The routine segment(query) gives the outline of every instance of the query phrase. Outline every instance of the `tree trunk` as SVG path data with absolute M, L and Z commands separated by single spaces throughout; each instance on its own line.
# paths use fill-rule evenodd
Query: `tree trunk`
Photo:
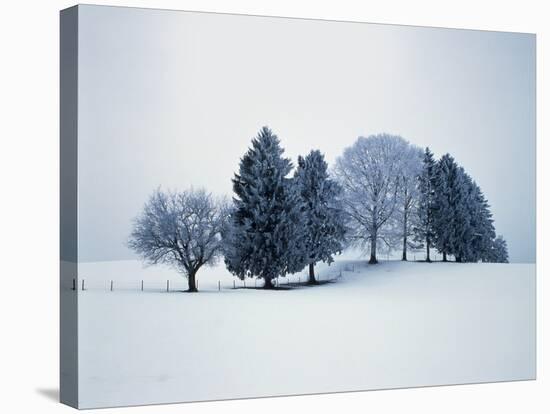
M 264 289 L 273 289 L 274 287 L 273 282 L 272 284 L 272 279 L 267 277 L 264 277 Z
M 407 261 L 407 214 L 405 210 L 404 214 L 403 227 L 403 244 L 402 261 Z
M 198 291 L 196 285 L 196 273 L 194 272 L 190 272 L 188 275 L 188 292 L 196 292 Z
M 308 284 L 316 284 L 318 283 L 315 278 L 314 268 L 315 264 L 314 263 L 310 263 L 309 266 L 309 277 Z
M 431 262 L 430 253 L 430 241 L 429 237 L 427 237 L 426 242 L 426 262 Z
M 447 259 L 447 253 L 445 252 L 443 252 L 443 257 L 442 261 L 445 262 L 449 261 Z
M 368 263 L 371 264 L 377 264 L 378 262 L 376 258 L 376 249 L 377 237 L 377 233 L 375 230 L 371 235 L 371 247 L 370 258 Z
M 455 261 L 460 263 L 462 262 L 462 258 L 461 256 L 457 256 L 455 259 Z

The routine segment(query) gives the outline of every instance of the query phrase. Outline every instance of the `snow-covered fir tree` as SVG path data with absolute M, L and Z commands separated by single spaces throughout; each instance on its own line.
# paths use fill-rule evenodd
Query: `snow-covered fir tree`
M 242 279 L 249 277 L 264 278 L 266 288 L 273 288 L 273 279 L 302 270 L 307 262 L 304 247 L 303 204 L 298 190 L 293 178 L 287 178 L 292 168 L 290 160 L 282 156 L 284 151 L 277 136 L 267 127 L 263 127 L 240 162 L 239 171 L 233 178 L 234 204 L 229 225 L 224 233 L 225 247 L 225 262 L 229 271 Z
M 456 262 L 467 262 L 490 261 L 495 260 L 492 256 L 496 235 L 489 204 L 477 183 L 455 161 L 450 155 L 446 153 L 437 164 L 435 187 L 436 208 L 434 212 L 434 234 L 435 244 L 438 250 L 443 253 L 443 261 L 447 260 L 447 255 L 454 255 Z
M 314 267 L 317 262 L 321 261 L 329 264 L 333 262 L 333 255 L 340 253 L 344 247 L 345 228 L 344 217 L 339 198 L 342 191 L 340 186 L 329 177 L 327 164 L 322 153 L 317 150 L 313 150 L 307 156 L 298 158 L 298 165 L 294 176 L 303 204 L 303 220 L 302 225 L 305 231 L 305 250 L 307 257 L 307 263 L 309 267 L 309 284 L 316 284 Z
M 431 263 L 430 250 L 433 245 L 435 237 L 434 230 L 434 220 L 437 207 L 435 190 L 436 186 L 436 162 L 430 149 L 427 146 L 424 152 L 421 172 L 418 178 L 418 183 L 419 197 L 416 211 L 417 215 L 417 221 L 414 230 L 414 235 L 415 241 L 423 244 L 426 250 L 426 261 Z
M 492 240 L 490 248 L 484 255 L 481 261 L 492 263 L 508 263 L 508 252 L 507 243 L 503 237 L 500 235 Z
M 464 178 L 463 170 L 459 167 L 452 156 L 446 154 L 441 157 L 437 164 L 435 184 L 435 189 L 437 209 L 435 213 L 434 222 L 434 244 L 438 250 L 443 254 L 443 261 L 448 261 L 447 255 L 456 254 L 456 248 L 460 244 L 464 234 L 468 229 L 466 225 L 469 221 L 468 217 L 467 198 L 468 196 Z M 460 262 L 461 256 L 455 258 Z
M 465 252 L 462 256 L 466 262 L 477 262 L 483 259 L 493 247 L 493 242 L 496 236 L 495 230 L 489 204 L 480 188 L 471 178 L 468 182 L 470 186 L 470 197 L 469 204 L 471 221 L 470 226 L 473 232 L 470 238 L 465 241 L 470 244 L 465 248 Z
M 450 245 L 450 253 L 455 256 L 456 262 L 465 262 L 476 261 L 475 258 L 480 254 L 481 250 L 476 250 L 474 241 L 477 239 L 481 240 L 479 224 L 476 216 L 479 212 L 480 207 L 477 204 L 477 198 L 474 184 L 471 178 L 462 167 L 458 167 L 457 174 L 457 182 L 459 183 L 456 190 L 455 204 L 453 206 L 453 221 L 450 223 L 453 236 Z

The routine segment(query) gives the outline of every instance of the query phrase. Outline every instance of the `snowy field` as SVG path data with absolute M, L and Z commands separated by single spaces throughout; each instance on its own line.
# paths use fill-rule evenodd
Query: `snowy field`
M 79 325 L 79 401 L 83 408 L 375 389 L 432 385 L 534 379 L 535 375 L 535 264 L 503 264 L 405 263 L 387 260 L 371 267 L 363 261 L 342 260 L 318 269 L 323 279 L 335 278 L 342 269 L 342 277 L 332 282 L 313 287 L 297 286 L 289 290 L 266 291 L 253 289 L 254 281 L 249 279 L 245 288 L 232 289 L 233 279 L 222 266 L 199 270 L 199 293 L 192 294 L 175 291 L 186 288 L 185 280 L 170 269 L 155 267 L 143 269 L 138 261 L 87 263 L 79 265 L 79 277 L 85 279 L 86 291 L 78 291 Z M 303 273 L 292 277 L 291 282 L 306 279 Z M 171 292 L 166 292 L 166 279 L 171 280 Z M 281 277 L 279 286 L 284 287 L 287 280 Z M 110 292 L 110 279 L 115 289 Z M 140 292 L 141 279 L 145 290 Z

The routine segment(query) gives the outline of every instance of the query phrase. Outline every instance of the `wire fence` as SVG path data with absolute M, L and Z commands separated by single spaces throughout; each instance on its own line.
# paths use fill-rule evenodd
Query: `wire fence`
M 70 290 L 77 291 L 97 290 L 110 292 L 119 291 L 164 292 L 180 292 L 188 289 L 188 283 L 186 279 L 182 278 L 175 280 L 170 279 L 160 280 L 144 280 L 144 279 L 133 281 L 111 279 L 107 280 L 88 279 L 83 277 L 79 278 L 73 278 Z M 208 282 L 203 283 L 207 286 L 202 286 L 203 281 L 200 276 L 196 278 L 196 286 L 198 290 L 209 291 L 235 290 L 238 289 L 260 289 L 264 287 L 264 283 L 263 279 L 253 278 L 246 278 L 242 280 L 235 277 L 231 279 L 226 278 L 217 280 L 209 278 Z M 355 273 L 359 271 L 361 264 L 343 264 L 333 271 L 327 272 L 321 272 L 315 276 L 316 282 L 322 284 L 335 282 L 344 277 L 345 273 Z M 287 288 L 298 287 L 307 285 L 309 281 L 309 277 L 307 273 L 302 273 L 279 277 L 273 280 L 273 284 L 275 288 Z

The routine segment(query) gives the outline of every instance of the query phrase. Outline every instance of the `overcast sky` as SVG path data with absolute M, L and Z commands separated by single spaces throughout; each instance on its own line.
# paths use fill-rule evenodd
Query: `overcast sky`
M 214 193 L 231 195 L 231 178 L 251 140 L 263 124 L 271 127 L 281 140 L 287 154 L 292 160 L 314 148 L 322 150 L 330 163 L 359 137 L 384 132 L 400 135 L 419 147 L 429 146 L 438 157 L 448 151 L 479 184 L 491 204 L 497 231 L 507 239 L 512 262 L 535 262 L 535 35 L 368 24 L 194 13 L 112 7 L 80 6 L 79 19 L 79 261 L 119 260 L 136 257 L 125 246 L 133 219 L 140 211 L 149 194 L 159 185 L 168 190 L 202 186 Z

